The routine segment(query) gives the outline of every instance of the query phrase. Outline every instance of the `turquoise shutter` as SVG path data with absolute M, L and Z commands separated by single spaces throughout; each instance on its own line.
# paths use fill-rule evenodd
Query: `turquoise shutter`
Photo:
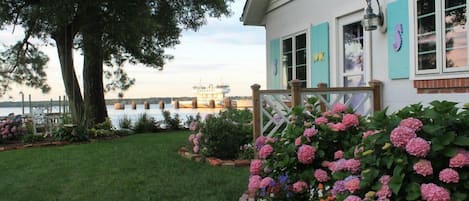
M 410 62 L 410 51 L 409 46 L 410 46 L 409 23 L 409 13 L 408 0 L 396 0 L 387 5 L 387 19 L 388 27 L 387 31 L 388 39 L 388 70 L 390 79 L 400 79 L 409 78 Z
M 274 39 L 270 41 L 269 46 L 269 54 L 268 71 L 267 73 L 270 83 L 268 87 L 270 89 L 281 89 L 282 87 L 282 79 L 281 81 L 282 76 L 281 69 L 282 69 L 280 46 L 280 39 Z
M 311 87 L 317 87 L 317 83 L 325 83 L 329 86 L 330 71 L 329 50 L 329 26 L 327 22 L 321 24 L 315 25 L 311 27 L 310 33 L 311 57 Z

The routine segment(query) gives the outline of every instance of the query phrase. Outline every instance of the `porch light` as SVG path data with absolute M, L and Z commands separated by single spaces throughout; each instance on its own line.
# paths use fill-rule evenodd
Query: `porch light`
M 373 8 L 371 6 L 371 0 L 366 0 L 367 4 L 365 11 L 364 20 L 363 18 L 362 24 L 366 32 L 367 31 L 372 31 L 377 29 L 378 27 L 383 25 L 384 17 L 383 12 L 382 14 L 381 7 L 379 1 L 380 0 L 376 0 L 378 5 L 378 10 L 379 8 L 378 14 L 376 14 L 373 12 Z

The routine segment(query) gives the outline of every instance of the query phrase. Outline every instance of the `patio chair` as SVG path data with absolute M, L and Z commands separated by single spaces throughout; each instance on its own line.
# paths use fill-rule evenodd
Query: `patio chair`
M 46 109 L 42 107 L 36 107 L 32 109 L 32 117 L 33 129 L 34 135 L 40 135 L 47 134 L 47 121 L 46 112 L 45 114 Z

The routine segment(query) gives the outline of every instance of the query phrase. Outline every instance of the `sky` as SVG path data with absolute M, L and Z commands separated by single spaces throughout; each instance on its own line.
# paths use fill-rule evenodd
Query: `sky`
M 205 85 L 222 83 L 230 85 L 231 91 L 228 96 L 247 96 L 251 95 L 250 85 L 257 83 L 264 87 L 266 82 L 265 68 L 266 64 L 265 43 L 265 31 L 264 27 L 243 26 L 240 20 L 245 0 L 236 0 L 231 6 L 232 13 L 231 17 L 209 18 L 206 25 L 200 28 L 197 32 L 191 31 L 184 31 L 180 39 L 181 43 L 173 48 L 166 49 L 167 54 L 174 55 L 174 59 L 168 62 L 162 71 L 139 65 L 126 64 L 125 68 L 130 76 L 136 79 L 136 84 L 123 93 L 125 98 L 170 97 L 193 96 L 192 87 L 199 84 Z M 49 62 L 47 66 L 48 83 L 53 89 L 47 94 L 42 94 L 39 90 L 31 89 L 25 86 L 12 85 L 13 90 L 1 97 L 0 101 L 21 101 L 20 91 L 27 95 L 31 94 L 33 100 L 44 100 L 57 99 L 65 94 L 58 58 L 55 46 L 42 44 L 40 49 L 49 56 Z M 5 27 L 0 33 L 0 44 L 12 44 L 23 37 L 22 30 L 17 27 L 14 33 L 11 27 Z M 81 83 L 83 59 L 79 52 L 74 52 L 75 69 Z M 110 99 L 117 98 L 118 91 L 105 93 L 105 98 Z

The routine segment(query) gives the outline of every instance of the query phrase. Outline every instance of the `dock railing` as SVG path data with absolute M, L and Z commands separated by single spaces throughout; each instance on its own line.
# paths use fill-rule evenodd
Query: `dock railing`
M 317 98 L 319 102 L 319 110 L 323 112 L 332 109 L 333 104 L 341 103 L 353 108 L 355 112 L 365 116 L 370 115 L 374 112 L 382 110 L 382 82 L 377 80 L 373 80 L 369 82 L 369 86 L 359 87 L 332 87 L 328 88 L 326 84 L 320 83 L 317 88 L 301 88 L 302 81 L 296 80 L 290 82 L 290 90 L 260 90 L 260 85 L 257 84 L 251 85 L 253 102 L 253 137 L 254 141 L 259 135 L 270 136 L 277 132 L 281 132 L 286 129 L 289 121 L 289 114 L 292 107 L 297 106 L 304 105 L 309 98 Z

